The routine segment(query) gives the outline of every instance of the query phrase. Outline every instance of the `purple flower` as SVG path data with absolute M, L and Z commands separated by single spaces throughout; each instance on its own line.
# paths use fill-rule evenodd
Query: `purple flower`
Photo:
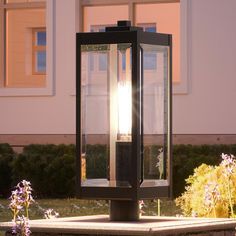
M 209 183 L 205 185 L 204 202 L 205 206 L 211 208 L 215 206 L 216 202 L 220 200 L 220 198 L 221 198 L 218 184 L 215 182 L 209 182 Z
M 31 233 L 30 229 L 29 222 L 28 218 L 27 218 L 23 216 L 18 216 L 16 221 L 13 221 L 12 234 L 15 236 L 29 236 Z
M 17 184 L 18 193 L 20 196 L 23 202 L 25 202 L 25 204 L 28 204 L 28 207 L 30 203 L 34 201 L 32 196 L 32 192 L 31 183 L 29 181 L 23 180 L 21 182 Z
M 12 191 L 10 198 L 9 197 L 10 201 L 9 208 L 12 210 L 13 214 L 13 221 L 12 234 L 18 236 L 29 236 L 31 232 L 30 233 L 28 215 L 28 210 L 29 206 L 34 200 L 31 194 L 32 194 L 32 190 L 30 182 L 24 180 L 20 182 L 19 182 L 16 187 L 14 191 Z M 23 216 L 18 216 L 19 212 L 24 208 L 26 215 L 26 217 L 22 215 Z
M 236 165 L 235 157 L 231 154 L 232 155 L 229 155 L 222 153 L 222 159 L 221 166 L 225 167 L 224 168 L 224 172 L 223 173 L 226 177 L 230 177 L 235 171 Z
M 13 190 L 10 199 L 9 197 L 10 201 L 9 207 L 14 213 L 15 211 L 15 213 L 20 211 L 23 207 L 23 202 L 20 196 L 18 189 L 17 188 L 14 192 Z
M 28 210 L 29 206 L 34 200 L 31 193 L 32 193 L 32 190 L 30 182 L 24 180 L 20 182 L 19 182 L 16 187 L 14 191 L 13 190 L 10 199 L 9 197 L 10 201 L 9 208 L 12 210 L 13 214 L 13 220 L 15 220 L 20 210 L 21 211 L 24 207 L 26 214 L 27 219 L 28 217 Z
M 47 219 L 54 219 L 58 217 L 59 215 L 59 213 L 52 209 L 47 209 L 44 213 L 44 217 Z
M 12 192 L 10 199 L 12 201 L 18 202 L 17 203 L 17 204 L 22 205 L 27 204 L 29 206 L 30 203 L 34 201 L 34 200 L 32 196 L 32 189 L 30 183 L 30 182 L 24 180 L 17 184 L 17 185 L 15 190 L 13 191 Z

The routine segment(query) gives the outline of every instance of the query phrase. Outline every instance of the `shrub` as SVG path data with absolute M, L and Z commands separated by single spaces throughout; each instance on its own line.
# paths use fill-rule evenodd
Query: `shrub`
M 236 163 L 235 159 L 233 155 L 229 156 L 229 155 L 222 154 L 222 162 L 216 166 L 212 166 L 203 164 L 194 170 L 194 174 L 190 176 L 186 181 L 187 185 L 186 190 L 181 196 L 176 199 L 176 203 L 181 207 L 185 216 L 189 216 L 193 215 L 201 217 L 235 217 L 234 210 L 236 203 Z
M 15 155 L 14 151 L 13 150 L 10 146 L 9 144 L 0 144 L 0 197 L 9 197 L 10 195 L 11 184 L 12 168 L 11 164 Z
M 86 177 L 89 178 L 106 178 L 107 176 L 107 146 L 105 145 L 87 145 L 86 148 Z
M 54 197 L 75 196 L 75 177 L 76 173 L 75 160 L 75 154 L 76 150 L 75 145 L 29 145 L 24 148 L 23 153 L 19 154 L 15 159 L 12 166 L 13 170 L 12 187 L 22 179 L 27 179 L 31 181 L 36 194 L 41 197 Z M 185 191 L 185 179 L 190 175 L 192 175 L 195 168 L 203 163 L 210 165 L 217 165 L 221 162 L 220 155 L 222 152 L 236 154 L 236 145 L 174 145 L 173 150 L 173 187 L 174 197 L 180 196 Z M 86 145 L 86 174 L 88 178 L 105 178 L 107 175 L 107 152 L 108 150 L 106 145 Z M 149 162 L 156 163 L 156 156 L 158 152 L 158 146 L 154 145 L 145 147 L 144 154 L 144 174 L 149 176 Z M 11 178 L 11 176 L 9 168 L 7 172 Z
M 221 153 L 227 153 L 236 154 L 236 145 L 234 144 L 232 145 L 174 145 L 173 150 L 173 193 L 174 197 L 178 197 L 184 192 L 185 188 L 185 179 L 192 175 L 195 168 L 199 166 L 204 163 L 208 165 L 218 165 L 221 161 L 220 157 Z
M 46 169 L 46 171 L 48 175 L 48 181 L 49 183 L 47 195 L 51 197 L 70 197 L 75 195 L 75 168 L 76 170 L 75 161 L 75 156 L 74 154 L 64 153 L 64 154 L 57 157 L 52 160 L 52 161 Z
M 30 145 L 25 147 L 22 153 L 18 155 L 14 162 L 13 169 L 13 181 L 14 185 L 22 179 L 29 179 L 34 187 L 35 195 L 38 195 L 38 197 L 58 197 L 73 196 L 75 191 L 75 145 Z

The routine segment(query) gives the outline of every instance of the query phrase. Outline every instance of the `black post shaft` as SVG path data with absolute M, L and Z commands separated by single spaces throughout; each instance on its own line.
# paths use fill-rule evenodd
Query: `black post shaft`
M 137 201 L 129 201 L 115 200 L 111 200 L 110 203 L 110 220 L 113 221 L 138 221 L 140 212 L 139 211 L 139 202 Z

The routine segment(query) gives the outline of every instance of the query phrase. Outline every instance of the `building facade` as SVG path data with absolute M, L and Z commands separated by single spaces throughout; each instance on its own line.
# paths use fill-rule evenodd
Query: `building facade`
M 103 31 L 105 26 L 115 24 L 119 20 L 130 19 L 134 25 L 143 27 L 146 31 L 154 31 L 173 34 L 173 125 L 174 143 L 206 144 L 229 143 L 236 143 L 236 110 L 233 103 L 236 99 L 235 89 L 236 85 L 236 62 L 234 58 L 236 51 L 236 31 L 234 26 L 236 6 L 236 0 L 118 0 L 114 1 L 102 0 L 5 0 L 0 0 L 0 105 L 1 111 L 0 121 L 0 142 L 7 142 L 16 147 L 20 147 L 32 143 L 75 143 L 75 81 L 76 73 L 75 50 L 75 36 L 78 31 Z M 91 60 L 90 66 L 97 75 L 102 74 L 106 68 L 106 61 L 101 54 Z M 96 119 L 87 124 L 91 133 L 105 133 L 104 127 L 96 127 Z M 158 130 L 155 114 L 150 120 L 150 136 L 153 130 Z M 146 64 L 151 76 L 156 67 L 155 60 L 153 64 Z M 88 93 L 96 100 L 99 95 L 88 89 Z M 92 142 L 98 142 L 95 136 Z M 95 83 L 99 86 L 99 78 Z M 153 55 L 146 56 L 153 59 Z M 94 111 L 100 108 L 95 106 Z

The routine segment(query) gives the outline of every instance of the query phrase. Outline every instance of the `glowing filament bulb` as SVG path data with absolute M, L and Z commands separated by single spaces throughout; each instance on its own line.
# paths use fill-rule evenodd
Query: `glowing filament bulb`
M 131 138 L 132 117 L 131 108 L 131 81 L 120 81 L 118 84 L 118 130 L 120 137 L 121 140 L 130 140 Z

